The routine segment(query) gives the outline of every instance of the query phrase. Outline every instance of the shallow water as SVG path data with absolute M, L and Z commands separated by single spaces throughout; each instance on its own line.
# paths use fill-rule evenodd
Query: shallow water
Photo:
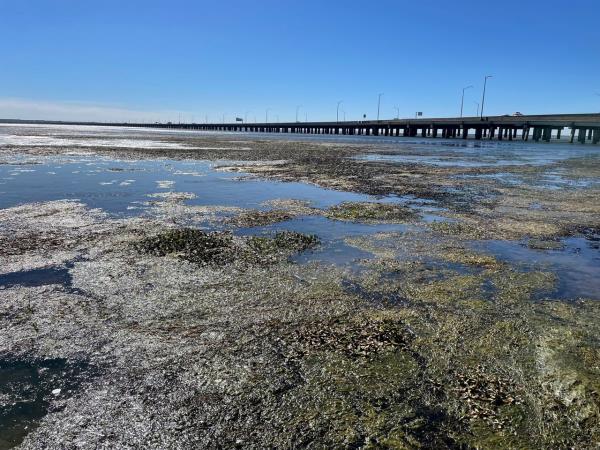
M 92 208 L 100 208 L 115 215 L 135 215 L 148 208 L 149 194 L 172 192 L 189 192 L 196 197 L 185 202 L 190 205 L 216 205 L 257 208 L 264 202 L 278 198 L 292 198 L 310 202 L 314 207 L 324 208 L 343 201 L 365 201 L 374 198 L 366 195 L 323 189 L 309 184 L 273 182 L 251 178 L 240 179 L 240 174 L 214 170 L 217 163 L 205 161 L 149 160 L 128 161 L 118 160 L 91 155 L 79 156 L 74 155 L 66 157 L 42 157 L 29 161 L 13 161 L 0 165 L 0 208 L 6 208 L 20 204 L 63 199 L 79 199 Z
M 32 287 L 56 284 L 69 287 L 71 284 L 71 277 L 68 267 L 49 267 L 44 268 L 14 272 L 0 274 L 0 289 L 4 289 L 16 286 L 21 286 Z
M 481 143 L 466 141 L 461 144 L 448 142 L 434 142 L 427 140 L 418 145 L 404 144 L 402 149 L 397 152 L 390 150 L 383 153 L 371 153 L 359 156 L 355 159 L 370 161 L 385 161 L 403 163 L 411 163 L 426 164 L 443 167 L 491 167 L 533 165 L 535 166 L 548 165 L 572 158 L 600 158 L 600 147 L 559 143 L 545 145 L 520 142 L 516 143 L 494 142 Z
M 92 208 L 99 208 L 114 216 L 125 217 L 152 213 L 154 203 L 165 193 L 186 193 L 189 198 L 183 202 L 188 205 L 219 206 L 266 209 L 265 202 L 276 199 L 293 199 L 305 201 L 315 208 L 326 208 L 345 201 L 377 201 L 402 203 L 418 209 L 424 222 L 445 220 L 436 214 L 440 209 L 434 201 L 410 197 L 375 197 L 362 194 L 325 189 L 305 183 L 268 181 L 240 173 L 215 170 L 220 165 L 232 165 L 232 161 L 186 161 L 166 159 L 121 160 L 95 155 L 87 145 L 105 145 L 146 148 L 194 147 L 180 140 L 188 136 L 225 135 L 218 133 L 172 130 L 145 130 L 133 128 L 1 125 L 0 130 L 0 146 L 12 149 L 0 165 L 0 209 L 26 203 L 65 199 L 78 199 Z M 423 163 L 444 166 L 474 167 L 479 166 L 505 166 L 498 173 L 466 176 L 488 177 L 508 184 L 528 184 L 549 189 L 586 188 L 597 184 L 599 180 L 569 179 L 550 164 L 570 158 L 600 158 L 600 147 L 557 143 L 549 144 L 515 141 L 486 141 L 350 136 L 268 135 L 248 133 L 227 134 L 245 139 L 288 139 L 338 143 L 381 143 L 385 151 L 378 153 L 368 152 L 359 159 Z M 294 259 L 299 262 L 315 260 L 340 264 L 352 263 L 370 255 L 342 242 L 345 238 L 381 232 L 403 232 L 405 225 L 365 224 L 331 220 L 321 216 L 306 216 L 264 227 L 238 230 L 242 234 L 267 234 L 286 229 L 320 236 L 321 246 Z M 598 294 L 598 287 L 592 279 L 600 279 L 595 249 L 569 253 L 568 249 L 545 253 L 524 247 L 518 243 L 499 242 L 488 244 L 487 250 L 511 261 L 535 264 L 540 260 L 561 269 L 561 283 L 590 285 L 582 290 L 564 286 L 560 291 L 566 295 Z M 14 149 L 38 145 L 69 145 L 61 156 L 25 156 Z M 549 165 L 548 169 L 532 179 L 510 171 L 510 167 L 524 164 Z M 225 145 L 243 148 L 244 141 L 229 140 Z
M 67 398 L 77 390 L 87 369 L 87 365 L 83 363 L 71 364 L 67 361 L 62 359 L 54 359 L 35 361 L 0 359 L 0 449 L 9 449 L 20 444 L 25 437 L 47 413 L 53 404 L 52 401 Z
M 495 255 L 500 260 L 515 264 L 523 270 L 547 270 L 557 274 L 557 283 L 556 290 L 549 295 L 561 299 L 575 299 L 579 298 L 600 300 L 600 245 L 597 237 L 589 236 L 587 237 L 571 237 L 561 240 L 562 248 L 544 250 L 531 248 L 525 242 L 517 241 L 491 241 L 477 242 L 474 246 Z

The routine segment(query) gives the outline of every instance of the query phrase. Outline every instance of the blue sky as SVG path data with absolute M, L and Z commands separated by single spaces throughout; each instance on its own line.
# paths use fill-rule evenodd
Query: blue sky
M 96 120 L 177 120 L 216 121 L 247 115 L 249 120 L 264 120 L 266 108 L 270 108 L 269 119 L 295 120 L 296 106 L 301 104 L 300 119 L 335 120 L 337 101 L 343 100 L 341 107 L 348 120 L 360 117 L 376 118 L 378 93 L 382 93 L 381 118 L 395 117 L 397 105 L 403 118 L 422 110 L 427 117 L 459 115 L 461 88 L 474 85 L 465 95 L 465 114 L 475 115 L 475 101 L 480 102 L 484 75 L 493 75 L 488 84 L 485 114 L 581 112 L 600 112 L 600 0 L 542 1 L 369 1 L 175 1 L 0 0 L 0 117 Z

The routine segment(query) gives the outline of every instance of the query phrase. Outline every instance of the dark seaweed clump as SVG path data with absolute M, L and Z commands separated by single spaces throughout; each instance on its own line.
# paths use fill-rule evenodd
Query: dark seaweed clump
M 238 215 L 228 222 L 240 227 L 257 227 L 285 221 L 292 219 L 293 217 L 290 213 L 280 210 L 272 210 L 268 211 L 252 211 Z
M 413 220 L 417 217 L 417 214 L 409 208 L 400 205 L 384 203 L 362 202 L 344 202 L 329 209 L 326 214 L 329 218 L 341 220 L 364 222 L 375 222 L 379 221 L 386 222 L 403 222 Z
M 235 248 L 232 235 L 230 233 L 204 232 L 200 230 L 188 228 L 181 228 L 167 231 L 158 235 L 146 238 L 135 244 L 136 249 L 142 253 L 150 254 L 156 256 L 176 255 L 188 261 L 202 265 L 224 265 L 232 262 L 235 258 Z
M 235 238 L 230 232 L 207 232 L 190 228 L 183 228 L 164 232 L 155 236 L 148 237 L 133 245 L 139 252 L 156 256 L 163 256 L 172 255 L 193 263 L 201 265 L 222 266 L 237 262 L 248 264 L 264 265 L 277 262 L 297 252 L 303 251 L 318 244 L 318 237 L 290 231 L 277 232 L 273 237 L 251 237 Z
M 300 233 L 289 231 L 283 231 L 275 234 L 275 237 L 265 237 L 253 236 L 247 239 L 247 245 L 258 254 L 270 254 L 291 251 L 299 252 L 315 246 L 318 242 L 318 238 L 313 235 L 307 235 Z

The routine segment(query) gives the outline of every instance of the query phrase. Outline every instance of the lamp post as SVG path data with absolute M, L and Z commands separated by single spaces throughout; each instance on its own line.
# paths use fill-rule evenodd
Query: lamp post
M 337 102 L 336 118 L 336 122 L 339 122 L 339 108 L 341 103 L 343 103 L 343 100 L 341 100 Z
M 298 117 L 299 111 L 302 106 L 303 105 L 300 105 L 296 106 L 296 122 L 298 122 Z
M 268 113 L 271 109 L 272 108 L 267 108 L 265 111 L 265 123 L 268 123 Z
M 477 114 L 475 115 L 479 116 L 479 111 L 480 103 L 475 101 L 473 102 L 476 104 L 477 108 Z
M 399 108 L 400 107 L 396 106 L 394 108 L 396 111 L 396 119 L 399 119 Z
M 247 121 L 247 116 L 250 111 L 251 113 L 251 110 L 249 110 L 245 112 L 244 119 L 244 123 L 248 122 Z
M 486 77 L 485 75 L 484 82 L 483 93 L 482 98 L 480 116 L 483 121 L 483 116 L 485 99 L 486 89 L 487 79 L 492 77 L 491 75 L 487 75 Z
M 463 116 L 463 112 L 464 98 L 465 90 L 470 89 L 468 88 L 473 88 L 473 85 L 469 85 L 469 86 L 463 88 L 462 91 L 461 103 L 460 114 L 461 119 Z
M 380 104 L 382 95 L 384 95 L 383 93 L 379 93 L 378 96 L 378 104 L 377 117 L 377 121 L 379 121 L 380 115 Z

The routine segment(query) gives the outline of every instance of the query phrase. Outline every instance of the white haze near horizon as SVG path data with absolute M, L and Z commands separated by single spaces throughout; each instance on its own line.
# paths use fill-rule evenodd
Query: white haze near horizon
M 13 98 L 0 98 L 0 119 L 42 120 L 61 121 L 122 122 L 177 122 L 181 119 L 182 123 L 191 121 L 193 113 L 185 111 L 154 111 L 130 109 L 116 106 L 77 102 L 63 102 L 41 101 Z

